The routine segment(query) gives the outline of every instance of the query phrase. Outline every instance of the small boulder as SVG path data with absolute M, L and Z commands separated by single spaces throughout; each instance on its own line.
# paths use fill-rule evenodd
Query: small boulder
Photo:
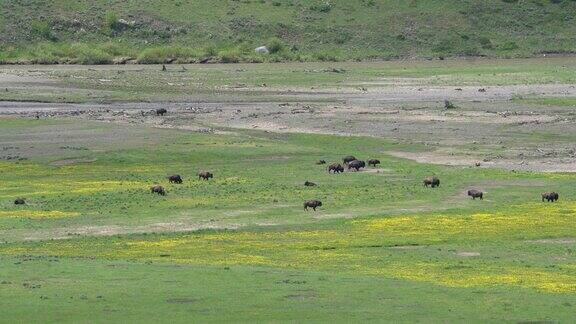
M 255 49 L 255 52 L 259 54 L 268 54 L 270 53 L 269 49 L 265 46 L 260 46 Z

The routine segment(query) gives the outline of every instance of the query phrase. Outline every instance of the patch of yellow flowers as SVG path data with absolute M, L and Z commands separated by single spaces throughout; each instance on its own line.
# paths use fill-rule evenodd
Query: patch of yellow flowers
M 31 218 L 38 219 L 57 218 L 61 218 L 78 216 L 80 214 L 73 212 L 51 211 L 27 210 L 17 210 L 13 211 L 0 211 L 0 218 Z
M 500 285 L 523 287 L 551 293 L 576 293 L 576 265 L 567 261 L 558 262 L 560 266 L 549 268 L 546 264 L 523 267 L 509 260 L 481 257 L 467 258 L 457 257 L 454 253 L 436 252 L 435 244 L 446 244 L 457 247 L 460 242 L 465 246 L 482 245 L 506 252 L 510 245 L 528 244 L 527 239 L 573 237 L 576 232 L 576 203 L 559 203 L 554 204 L 529 204 L 511 207 L 498 212 L 467 215 L 450 215 L 446 214 L 403 216 L 351 221 L 344 225 L 323 230 L 279 231 L 228 231 L 145 238 L 113 240 L 107 239 L 91 239 L 84 241 L 45 242 L 37 245 L 12 247 L 0 247 L 0 253 L 15 254 L 52 254 L 66 256 L 94 256 L 112 259 L 151 260 L 159 262 L 170 262 L 206 265 L 248 265 L 356 273 L 432 283 L 445 286 L 461 288 Z M 412 245 L 420 247 L 413 249 L 393 249 L 399 245 Z

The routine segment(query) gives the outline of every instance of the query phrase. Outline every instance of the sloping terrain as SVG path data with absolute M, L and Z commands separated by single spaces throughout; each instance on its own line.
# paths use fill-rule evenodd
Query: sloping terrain
M 21 0 L 0 0 L 0 62 L 76 63 L 110 63 L 114 61 L 169 62 L 176 60 L 182 62 L 215 61 L 227 62 L 248 61 L 376 59 L 459 56 L 489 56 L 508 57 L 574 53 L 576 49 L 576 2 L 569 0 L 490 0 L 486 1 L 464 0 L 393 0 L 250 0 L 232 1 L 188 0 L 171 1 L 67 0 L 43 1 Z M 268 56 L 255 55 L 254 47 L 266 44 L 273 54 Z

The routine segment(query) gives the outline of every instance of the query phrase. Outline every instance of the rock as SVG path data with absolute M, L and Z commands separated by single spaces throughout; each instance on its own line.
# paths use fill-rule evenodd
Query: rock
M 265 46 L 260 46 L 255 49 L 255 52 L 259 54 L 268 54 L 270 53 L 268 48 Z
M 120 18 L 122 19 L 118 19 L 117 23 L 122 26 L 126 27 L 130 27 L 134 26 L 136 22 L 134 20 L 130 21 L 128 21 L 124 19 Z

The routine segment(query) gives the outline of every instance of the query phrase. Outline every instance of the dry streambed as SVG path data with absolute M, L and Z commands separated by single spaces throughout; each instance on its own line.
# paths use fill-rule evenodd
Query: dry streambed
M 17 116 L 25 118 L 40 118 L 63 117 L 150 126 L 162 128 L 175 128 L 204 132 L 213 132 L 224 127 L 257 129 L 278 132 L 300 132 L 383 137 L 397 142 L 423 145 L 427 153 L 415 155 L 405 152 L 394 152 L 396 156 L 413 159 L 422 162 L 455 165 L 476 165 L 522 170 L 576 172 L 576 114 L 571 107 L 520 104 L 513 99 L 522 97 L 571 98 L 576 97 L 576 87 L 572 84 L 476 85 L 464 84 L 436 85 L 445 76 L 414 78 L 387 77 L 347 80 L 335 86 L 326 85 L 317 87 L 260 85 L 256 87 L 242 84 L 234 86 L 220 86 L 206 98 L 204 91 L 188 93 L 178 92 L 170 102 L 133 102 L 98 104 L 35 103 L 0 101 L 0 115 Z M 92 89 L 57 80 L 52 75 L 50 68 L 44 67 L 36 71 L 6 70 L 0 74 L 0 87 L 10 91 L 46 92 L 57 91 L 86 93 L 92 91 L 96 97 L 104 90 L 99 87 Z M 93 75 L 110 74 L 110 79 L 97 79 L 106 90 L 106 82 L 119 82 L 113 73 L 114 67 L 90 67 Z M 154 110 L 165 107 L 170 112 L 165 116 L 156 116 Z M 450 100 L 456 107 L 445 110 L 444 100 Z M 74 67 L 53 67 L 56 72 L 66 71 Z M 164 84 L 172 76 L 161 75 Z M 174 88 L 178 82 L 169 82 Z M 145 70 L 149 68 L 131 67 Z

